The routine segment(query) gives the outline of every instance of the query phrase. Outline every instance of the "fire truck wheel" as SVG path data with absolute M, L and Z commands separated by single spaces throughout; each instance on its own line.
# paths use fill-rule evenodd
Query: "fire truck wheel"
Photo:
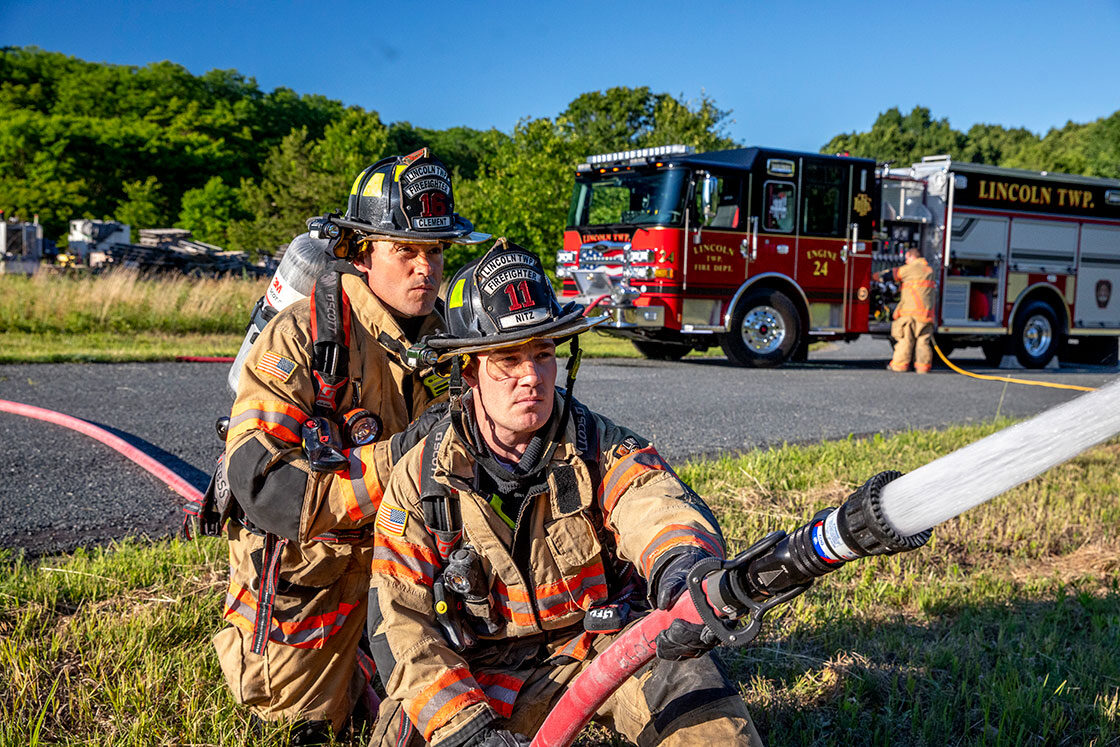
M 1043 368 L 1050 362 L 1063 342 L 1064 332 L 1052 307 L 1044 301 L 1034 301 L 1026 305 L 1017 315 L 1013 329 L 1012 345 L 1018 362 L 1026 368 Z
M 672 361 L 677 361 L 684 357 L 692 349 L 690 345 L 649 340 L 632 340 L 633 345 L 644 357 L 651 360 Z
M 744 296 L 738 304 L 731 318 L 728 332 L 723 335 L 721 342 L 724 352 L 731 361 L 744 367 L 776 367 L 789 359 L 797 348 L 801 332 L 800 318 L 795 307 L 788 297 L 779 291 L 767 289 L 757 289 Z

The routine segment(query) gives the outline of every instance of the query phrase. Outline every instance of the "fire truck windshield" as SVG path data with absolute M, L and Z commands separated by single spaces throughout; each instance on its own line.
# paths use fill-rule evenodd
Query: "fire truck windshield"
M 658 171 L 627 171 L 577 179 L 574 189 L 568 217 L 568 226 L 631 225 L 651 225 L 668 226 L 679 225 L 683 222 L 685 169 L 669 169 Z

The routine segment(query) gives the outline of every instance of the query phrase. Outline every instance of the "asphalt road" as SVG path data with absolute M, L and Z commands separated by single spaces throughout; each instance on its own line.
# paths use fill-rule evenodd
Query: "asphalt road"
M 758 446 L 984 421 L 998 413 L 1025 417 L 1076 396 L 1077 392 L 979 381 L 941 370 L 925 376 L 894 374 L 883 369 L 890 350 L 885 342 L 869 339 L 812 353 L 809 363 L 772 370 L 739 369 L 718 358 L 669 363 L 624 359 L 584 361 L 577 385 L 577 397 L 592 408 L 654 439 L 661 453 L 675 463 L 694 456 L 740 451 Z M 0 412 L 0 548 L 22 547 L 33 553 L 67 551 L 84 544 L 138 534 L 162 535 L 174 531 L 180 523 L 179 497 L 153 477 L 103 445 L 68 429 Z M 165 364 L 49 364 L 0 366 L 0 398 L 56 410 L 106 427 L 169 465 L 200 489 L 204 489 L 219 446 L 212 422 L 229 409 L 232 399 L 225 388 L 226 364 L 169 363 Z M 1097 387 L 1116 375 L 1116 369 L 1083 367 L 1037 372 L 1011 372 L 1015 376 Z M 990 373 L 975 351 L 955 353 L 953 361 L 970 370 Z

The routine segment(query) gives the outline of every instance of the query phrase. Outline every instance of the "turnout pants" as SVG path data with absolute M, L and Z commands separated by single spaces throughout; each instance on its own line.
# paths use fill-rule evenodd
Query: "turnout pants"
M 225 618 L 229 625 L 212 638 L 221 667 L 234 699 L 264 721 L 327 722 L 337 734 L 365 694 L 374 669 L 372 660 L 360 647 L 367 616 L 370 556 L 372 549 L 287 546 L 284 552 L 270 635 L 261 654 L 252 653 L 254 617 L 258 602 L 262 539 L 230 524 L 231 587 L 227 594 Z
M 678 662 L 654 660 L 628 680 L 605 702 L 593 719 L 641 747 L 648 745 L 688 745 L 707 744 L 720 747 L 744 745 L 761 746 L 761 741 L 738 690 L 732 686 L 712 655 L 708 654 L 695 659 Z M 512 717 L 499 720 L 493 726 L 532 738 L 572 680 L 589 664 L 590 659 L 555 666 L 547 664 L 517 675 L 528 676 L 514 703 Z M 419 747 L 425 744 L 422 734 L 411 724 L 400 702 L 388 699 L 382 702 L 378 720 L 369 747 Z M 596 636 L 595 651 L 602 652 L 615 636 Z M 476 675 L 500 670 L 486 668 L 472 669 Z
M 358 646 L 364 626 L 357 623 L 347 635 L 338 634 L 323 649 L 300 649 L 269 641 L 262 656 L 251 653 L 252 636 L 236 627 L 226 627 L 212 639 L 225 677 L 236 702 L 249 707 L 254 715 L 265 721 L 283 720 L 294 722 L 328 722 L 336 734 L 342 729 L 354 706 L 363 697 L 369 680 L 358 662 L 360 654 Z
M 892 323 L 891 336 L 896 342 L 890 368 L 896 371 L 907 371 L 913 359 L 915 370 L 919 373 L 926 373 L 931 369 L 933 358 L 932 337 L 934 324 L 905 315 Z

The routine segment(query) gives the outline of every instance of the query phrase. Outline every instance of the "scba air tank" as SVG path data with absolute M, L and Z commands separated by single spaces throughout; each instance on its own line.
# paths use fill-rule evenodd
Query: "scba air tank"
M 328 253 L 329 240 L 312 238 L 307 232 L 298 236 L 289 244 L 264 296 L 257 302 L 252 312 L 246 335 L 227 377 L 228 384 L 232 392 L 236 395 L 240 372 L 246 356 L 261 332 L 270 320 L 280 311 L 292 303 L 309 296 L 317 279 L 326 269 L 332 258 Z

